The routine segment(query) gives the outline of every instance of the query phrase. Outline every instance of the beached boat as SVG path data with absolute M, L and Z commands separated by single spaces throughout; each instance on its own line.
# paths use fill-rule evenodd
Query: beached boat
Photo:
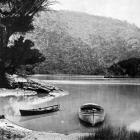
M 90 103 L 89 103 L 82 105 L 79 109 L 78 116 L 79 114 L 79 119 L 92 125 L 93 126 L 98 123 L 103 122 L 105 117 L 105 113 L 104 109 L 100 106 L 96 104 Z
M 52 105 L 54 106 L 42 107 L 44 108 L 30 109 L 26 110 L 20 109 L 21 116 L 25 116 L 38 115 L 47 113 L 51 113 L 59 110 L 60 109 L 60 105 Z

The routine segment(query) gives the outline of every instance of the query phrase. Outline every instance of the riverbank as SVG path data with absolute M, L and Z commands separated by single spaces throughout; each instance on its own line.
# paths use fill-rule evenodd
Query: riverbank
M 82 75 L 78 74 L 80 75 L 72 74 L 35 74 L 33 75 L 28 75 L 28 77 L 32 77 L 33 79 L 36 78 L 46 79 L 46 77 L 49 81 L 50 79 L 53 80 L 67 80 L 65 79 L 69 80 L 73 80 L 78 78 L 79 79 L 84 79 L 82 78 L 87 79 L 95 79 L 93 80 L 98 79 L 102 79 L 111 78 L 109 79 L 114 78 L 118 79 L 121 78 L 119 79 L 127 78 L 125 79 L 132 78 L 140 78 L 140 76 L 135 76 L 131 77 L 133 76 L 123 75 Z
M 13 75 L 6 74 L 6 76 L 9 82 L 9 88 L 12 89 L 21 89 L 23 90 L 36 92 L 38 94 L 49 94 L 51 92 L 61 90 L 62 92 L 62 89 L 60 89 L 52 85 L 48 84 L 44 84 L 39 81 L 32 80 L 27 76 L 21 76 L 13 74 Z
M 140 138 L 140 128 L 138 132 L 124 127 L 120 128 L 115 128 L 110 126 L 101 128 L 100 129 L 96 129 L 94 132 L 90 133 L 73 133 L 68 135 L 57 133 L 45 132 L 35 131 L 21 127 L 21 126 L 15 124 L 8 120 L 4 118 L 2 119 L 0 119 L 0 129 L 1 137 L 2 137 L 6 139 L 13 139 L 30 140 L 67 140 L 91 140 L 95 139 L 110 140 L 122 139 L 125 140 L 133 140 L 131 139 L 139 140 Z
M 24 138 L 23 140 L 47 140 L 45 139 L 50 140 L 79 140 L 80 137 L 84 137 L 90 135 L 87 133 L 75 133 L 67 135 L 57 133 L 53 133 L 41 132 L 36 132 L 38 133 L 34 132 L 32 134 Z
M 0 129 L 1 137 L 10 139 L 15 139 L 19 138 L 17 139 L 28 140 L 45 140 L 47 137 L 47 140 L 60 140 L 58 139 L 65 140 L 78 140 L 79 137 L 87 136 L 90 134 L 86 133 L 75 133 L 68 135 L 60 134 L 58 133 L 44 132 L 35 131 L 21 127 L 22 126 L 17 125 L 6 119 L 0 119 Z
M 12 138 L 23 138 L 27 136 L 32 133 L 32 130 L 27 129 L 15 124 L 4 118 L 2 119 L 0 119 L 0 131 L 2 136 L 3 134 L 3 137 L 6 137 L 9 138 L 7 137 Z
M 0 97 L 4 97 L 13 96 L 17 97 L 22 96 L 32 96 L 38 94 L 34 91 L 29 91 L 16 88 L 18 89 L 7 89 L 3 88 L 1 89 L 0 90 Z

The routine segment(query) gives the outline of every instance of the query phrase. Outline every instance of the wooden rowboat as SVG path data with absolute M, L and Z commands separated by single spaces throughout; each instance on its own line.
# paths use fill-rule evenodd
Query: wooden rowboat
M 89 103 L 82 105 L 79 109 L 78 116 L 79 114 L 79 119 L 92 125 L 93 126 L 98 123 L 103 122 L 105 117 L 105 113 L 104 109 L 100 106 L 96 104 L 90 103 Z
M 60 105 L 55 105 L 51 106 L 45 107 L 44 108 L 30 109 L 26 110 L 20 109 L 21 116 L 25 116 L 38 115 L 42 114 L 51 113 L 59 110 L 60 109 Z

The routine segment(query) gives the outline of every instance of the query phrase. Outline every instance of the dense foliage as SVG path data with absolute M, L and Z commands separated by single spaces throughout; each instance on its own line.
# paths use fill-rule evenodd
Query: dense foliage
M 5 62 L 5 71 L 9 73 L 10 74 L 17 73 L 19 68 L 20 70 L 21 68 L 21 67 L 25 66 L 25 68 L 29 67 L 30 65 L 30 70 L 32 70 L 34 66 L 34 64 L 41 62 L 45 60 L 45 57 L 36 49 L 32 47 L 34 47 L 34 43 L 30 40 L 27 40 L 29 39 L 24 40 L 24 37 L 20 36 L 17 40 L 15 40 L 13 45 L 9 45 L 11 46 L 5 48 L 5 54 L 6 54 L 4 58 Z M 28 71 L 27 69 L 25 73 L 29 72 Z
M 28 39 L 24 39 L 23 35 L 27 32 L 32 31 L 34 28 L 33 22 L 35 14 L 43 10 L 48 10 L 49 6 L 53 3 L 48 0 L 3 0 L 1 1 L 0 2 L 0 87 L 4 87 L 8 86 L 8 84 L 5 75 L 7 72 L 12 74 L 16 72 L 19 67 L 23 65 L 31 65 L 35 64 L 44 60 L 44 58 L 42 54 L 36 49 L 31 48 L 35 45 L 32 41 Z M 13 41 L 13 36 L 18 36 L 16 37 L 15 37 L 15 41 Z M 10 39 L 12 38 L 12 42 L 10 42 L 11 40 Z
M 73 74 L 110 74 L 110 71 L 107 69 L 120 61 L 135 57 L 138 58 L 140 57 L 140 29 L 134 25 L 132 25 L 122 21 L 114 19 L 95 16 L 88 15 L 83 13 L 68 12 L 64 11 L 60 11 L 58 12 L 52 12 L 48 14 L 44 13 L 43 12 L 39 19 L 38 17 L 35 21 L 36 28 L 33 35 L 28 35 L 28 37 L 34 39 L 37 48 L 45 55 L 46 61 L 39 65 L 34 69 L 35 73 L 39 73 L 48 74 L 52 73 L 54 74 L 58 73 Z
M 120 75 L 135 77 L 139 77 L 140 75 L 140 58 L 131 58 L 127 60 L 123 60 L 117 63 L 112 65 L 108 70 L 110 71 L 110 75 L 112 72 L 112 75 Z
M 67 35 L 64 33 L 60 35 L 55 32 L 50 32 L 49 35 L 48 47 L 47 47 L 44 49 L 43 49 L 46 60 L 45 62 L 40 65 L 35 69 L 36 73 L 42 73 L 44 74 L 49 73 L 57 74 L 55 73 L 74 74 L 97 74 L 99 73 L 98 69 L 100 66 L 99 62 L 98 61 L 97 56 L 94 52 L 94 48 L 91 48 L 90 50 L 89 46 L 80 39 L 76 39 L 71 37 L 72 36 Z M 100 71 L 101 73 L 101 68 Z

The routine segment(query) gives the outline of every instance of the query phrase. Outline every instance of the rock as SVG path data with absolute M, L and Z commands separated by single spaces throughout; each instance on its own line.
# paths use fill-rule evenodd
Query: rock
M 43 93 L 49 94 L 48 93 L 53 91 L 58 90 L 56 87 L 48 85 L 45 85 L 38 82 L 33 81 L 26 77 L 22 77 L 17 75 L 11 75 L 7 74 L 8 79 L 10 82 L 11 88 L 13 89 L 18 88 L 26 90 L 36 91 L 38 94 Z

